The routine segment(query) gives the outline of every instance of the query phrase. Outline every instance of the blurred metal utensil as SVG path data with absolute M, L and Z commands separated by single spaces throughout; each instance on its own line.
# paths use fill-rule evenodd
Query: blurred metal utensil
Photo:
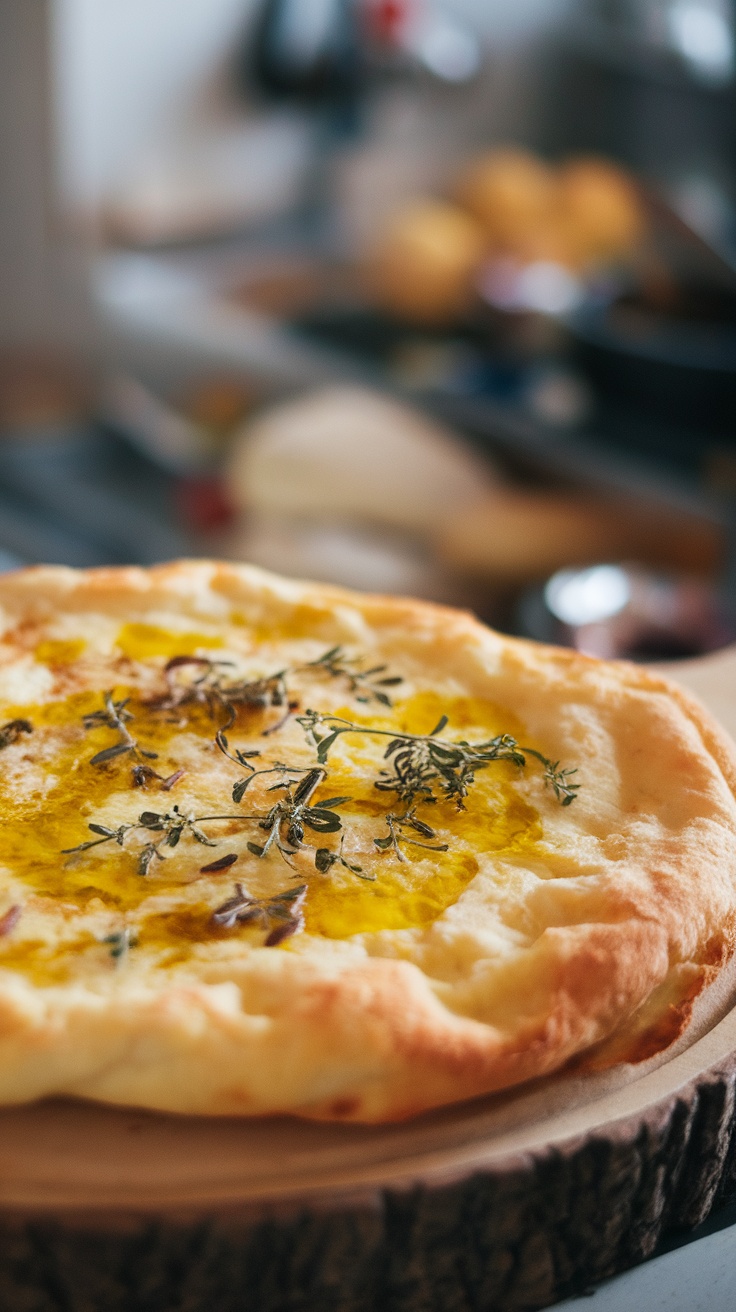
M 674 274 L 687 283 L 697 283 L 718 288 L 728 295 L 736 298 L 736 260 L 733 252 L 726 249 L 714 236 L 695 226 L 678 207 L 660 194 L 659 189 L 641 184 L 640 193 L 651 220 L 651 240 Z M 736 317 L 736 299 L 734 299 L 734 313 Z
M 130 563 L 149 564 L 187 554 L 191 547 L 185 536 L 177 530 L 167 509 L 167 482 L 151 464 L 147 464 L 121 441 L 91 426 L 66 431 L 6 436 L 0 444 L 0 544 L 29 563 L 48 562 L 84 567 L 103 564 Z
M 569 569 L 556 572 L 542 588 L 526 593 L 519 606 L 520 627 L 527 636 L 570 646 L 583 653 L 607 659 L 622 658 L 645 661 L 675 659 L 703 654 L 725 646 L 736 638 L 736 625 L 727 618 L 725 607 L 716 587 L 688 575 L 659 574 L 628 565 L 603 563 L 580 570 Z
M 270 96 L 300 99 L 318 103 L 354 96 L 362 64 L 355 5 L 348 0 L 266 0 L 250 33 L 241 61 L 241 76 L 246 88 L 251 77 L 260 89 Z

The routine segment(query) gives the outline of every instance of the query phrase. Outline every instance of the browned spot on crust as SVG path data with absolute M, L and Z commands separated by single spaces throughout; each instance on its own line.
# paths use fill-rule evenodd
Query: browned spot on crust
M 676 1004 L 671 1004 L 655 1024 L 638 1037 L 626 1055 L 626 1059 L 633 1064 L 638 1064 L 647 1060 L 670 1046 L 680 1037 L 690 1020 L 695 999 L 701 990 L 703 981 L 701 980 L 694 985 L 690 996 Z
M 700 964 L 720 969 L 732 956 L 734 948 L 734 932 L 731 925 L 727 930 L 720 932 L 709 939 L 698 958 Z
M 343 1097 L 335 1100 L 329 1105 L 328 1112 L 329 1115 L 336 1118 L 344 1118 L 357 1116 L 360 1109 L 360 1100 L 355 1097 Z
M 32 618 L 21 619 L 16 625 L 4 632 L 2 642 L 10 647 L 25 651 L 32 650 L 37 643 L 39 636 L 43 630 L 43 623 L 40 619 Z

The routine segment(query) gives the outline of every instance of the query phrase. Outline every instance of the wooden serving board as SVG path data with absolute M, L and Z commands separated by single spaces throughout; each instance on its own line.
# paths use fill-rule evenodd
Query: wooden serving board
M 329 1126 L 276 1118 L 258 1121 L 175 1117 L 54 1101 L 0 1112 L 0 1312 L 506 1312 L 545 1307 L 647 1257 L 668 1229 L 694 1226 L 736 1188 L 736 993 L 730 984 L 689 1037 L 657 1064 L 593 1078 L 564 1074 L 507 1094 L 466 1103 L 404 1124 L 379 1127 Z M 670 668 L 736 736 L 736 647 L 714 657 Z

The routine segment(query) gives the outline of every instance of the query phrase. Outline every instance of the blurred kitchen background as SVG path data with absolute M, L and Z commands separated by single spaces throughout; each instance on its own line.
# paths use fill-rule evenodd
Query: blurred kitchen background
M 566 643 L 596 654 L 664 659 L 713 650 L 736 638 L 736 0 L 201 0 L 0 0 L 0 569 L 44 561 L 83 566 L 207 554 L 371 590 L 406 593 L 467 606 L 503 630 Z

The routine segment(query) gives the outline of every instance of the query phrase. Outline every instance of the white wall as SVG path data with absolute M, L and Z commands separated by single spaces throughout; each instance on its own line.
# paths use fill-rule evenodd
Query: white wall
M 221 73 L 234 39 L 245 26 L 260 0 L 54 0 L 60 183 L 65 197 L 75 208 L 94 208 L 134 164 L 137 155 L 174 139 L 185 121 L 190 127 L 205 117 L 225 113 L 226 97 L 221 84 Z M 539 28 L 564 9 L 568 0 L 444 0 L 447 6 L 467 15 L 498 49 Z
M 203 124 L 234 123 L 236 110 L 229 104 L 223 71 L 233 42 L 260 0 L 0 0 L 0 342 L 71 336 L 75 317 L 84 326 L 82 249 L 65 243 L 58 211 L 59 191 L 68 209 L 93 212 L 118 187 L 141 154 Z M 473 19 L 498 49 L 542 26 L 563 9 L 567 0 L 444 0 Z M 516 87 L 519 83 L 512 67 L 509 75 Z
M 47 153 L 46 128 L 46 29 L 44 0 L 0 0 L 0 343 L 20 342 L 40 336 L 48 294 L 48 273 L 47 247 L 49 219 L 46 188 Z
M 220 69 L 238 32 L 242 29 L 255 0 L 54 0 L 57 124 L 60 182 L 64 196 L 75 205 L 94 206 L 128 168 L 141 148 L 176 134 L 185 120 L 206 113 L 214 100 Z
M 538 31 L 554 20 L 569 7 L 568 0 L 451 0 L 447 7 L 460 14 L 464 14 L 475 23 L 478 29 L 492 38 L 494 42 L 506 44 Z

